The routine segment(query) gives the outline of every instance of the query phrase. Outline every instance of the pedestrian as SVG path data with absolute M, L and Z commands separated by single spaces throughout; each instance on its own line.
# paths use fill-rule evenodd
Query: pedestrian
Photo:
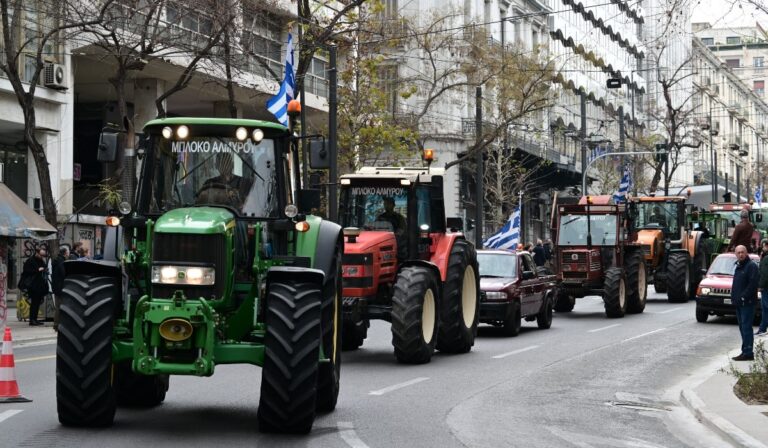
M 52 265 L 52 282 L 51 280 L 52 291 L 54 295 L 54 304 L 55 308 L 54 315 L 54 322 L 53 327 L 55 331 L 58 331 L 59 315 L 59 309 L 62 299 L 63 285 L 65 274 L 64 262 L 68 260 L 70 256 L 69 248 L 65 246 L 59 249 L 59 253 Z
M 530 243 L 527 243 L 525 247 L 525 251 L 530 252 L 532 252 L 533 247 L 533 243 L 529 242 Z
M 76 260 L 81 257 L 80 256 L 82 249 L 83 245 L 83 241 L 78 241 L 73 243 L 72 249 L 70 251 L 69 259 L 72 260 Z
M 754 360 L 753 343 L 754 338 L 752 324 L 754 317 L 759 277 L 759 268 L 749 257 L 746 247 L 742 245 L 737 245 L 735 252 L 737 258 L 735 271 L 733 277 L 731 291 L 731 300 L 736 309 L 736 315 L 742 340 L 741 354 L 731 359 L 737 361 Z
M 45 296 L 49 291 L 46 276 L 46 270 L 47 264 L 45 259 L 47 255 L 46 249 L 40 247 L 37 252 L 26 260 L 23 267 L 23 274 L 25 284 L 30 303 L 29 326 L 39 326 L 44 324 L 37 320 L 39 309 Z
M 763 239 L 761 243 L 762 251 L 759 269 L 759 279 L 758 292 L 760 292 L 761 298 L 761 320 L 757 332 L 754 334 L 760 336 L 765 335 L 768 330 L 768 239 Z
M 80 255 L 78 259 L 79 260 L 88 260 L 90 259 L 89 252 L 89 248 L 82 246 L 80 251 Z
M 745 209 L 741 211 L 741 221 L 735 228 L 730 241 L 729 250 L 732 250 L 739 245 L 744 245 L 748 252 L 753 252 L 752 239 L 754 229 L 753 225 L 749 222 L 749 211 Z
M 536 245 L 533 249 L 533 260 L 537 267 L 542 267 L 546 264 L 546 259 L 545 250 L 541 239 L 537 239 Z
M 550 267 L 551 267 L 552 251 L 552 242 L 549 238 L 545 240 L 543 245 L 544 249 L 545 257 L 545 266 Z

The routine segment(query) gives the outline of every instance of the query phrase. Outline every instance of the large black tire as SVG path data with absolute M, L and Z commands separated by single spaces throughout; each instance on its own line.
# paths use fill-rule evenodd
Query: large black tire
M 539 329 L 548 329 L 552 326 L 553 313 L 552 294 L 547 294 L 544 299 L 544 303 L 542 304 L 542 308 L 536 317 L 537 325 Z
M 368 321 L 365 319 L 360 319 L 357 321 L 344 321 L 342 327 L 342 351 L 350 351 L 355 350 L 362 346 L 367 336 Z
M 559 313 L 570 312 L 572 311 L 575 305 L 575 298 L 572 296 L 562 291 L 557 291 L 556 296 L 554 307 L 554 310 Z
M 120 283 L 118 279 L 102 276 L 75 275 L 64 278 L 57 345 L 56 374 L 56 391 L 58 418 L 61 423 L 68 426 L 103 427 L 112 425 L 116 408 L 115 394 L 111 382 L 112 352 L 112 336 L 115 312 L 120 296 Z
M 704 276 L 703 271 L 708 268 L 707 263 L 708 258 L 707 246 L 704 244 L 703 239 L 700 239 L 697 245 L 691 269 L 691 284 L 689 290 L 689 299 L 695 299 L 697 289 Z
M 301 281 L 297 279 L 283 282 L 271 282 L 267 293 L 265 321 L 266 326 L 264 363 L 262 371 L 261 393 L 258 411 L 259 429 L 264 432 L 299 433 L 309 433 L 315 417 L 318 379 L 319 352 L 321 340 L 321 316 L 322 294 L 320 285 Z
M 697 305 L 695 312 L 696 320 L 697 322 L 702 323 L 706 323 L 708 319 L 709 314 L 707 310 L 702 309 Z
M 323 353 L 331 362 L 319 363 L 317 397 L 316 408 L 318 412 L 330 412 L 334 410 L 338 400 L 341 369 L 342 329 L 342 304 L 341 300 L 342 284 L 341 263 L 339 262 L 342 258 L 342 245 L 341 241 L 337 247 L 331 270 L 335 275 L 331 278 L 326 279 L 323 291 L 322 318 L 321 326 L 322 330 L 322 341 Z
M 657 293 L 667 293 L 667 286 L 666 275 L 662 273 L 656 273 L 654 276 L 654 288 Z
M 642 313 L 646 305 L 647 293 L 646 270 L 642 251 L 638 250 L 628 252 L 625 266 L 627 290 L 627 313 L 633 314 Z
M 133 372 L 130 360 L 113 365 L 113 386 L 116 396 L 117 404 L 121 406 L 138 407 L 153 407 L 159 405 L 164 401 L 169 385 L 169 375 L 144 375 Z
M 673 303 L 684 302 L 688 300 L 691 296 L 691 267 L 690 258 L 687 252 L 674 252 L 669 255 L 668 262 L 667 291 L 668 301 Z
M 412 266 L 403 268 L 397 276 L 392 299 L 392 321 L 391 330 L 395 356 L 399 362 L 413 364 L 420 364 L 429 362 L 434 351 L 437 338 L 438 318 L 437 310 L 439 302 L 437 281 L 431 271 L 424 267 Z
M 627 310 L 627 302 L 625 276 L 623 269 L 615 267 L 611 267 L 605 273 L 603 301 L 607 317 L 612 318 L 623 318 Z
M 502 324 L 502 333 L 506 336 L 510 336 L 515 337 L 519 335 L 521 327 L 521 307 L 519 301 L 514 301 L 511 306 L 509 314 Z
M 440 322 L 437 341 L 437 349 L 443 352 L 454 353 L 465 353 L 470 351 L 476 338 L 479 316 L 479 302 L 480 292 L 477 257 L 474 247 L 465 240 L 456 240 L 450 252 L 445 283 L 443 287 L 443 295 L 440 301 Z

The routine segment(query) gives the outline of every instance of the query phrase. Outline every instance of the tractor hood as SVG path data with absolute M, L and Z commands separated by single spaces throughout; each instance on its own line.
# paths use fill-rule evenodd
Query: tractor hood
M 204 234 L 216 234 L 225 233 L 228 228 L 234 227 L 235 223 L 233 214 L 229 211 L 223 208 L 211 207 L 189 207 L 171 210 L 160 217 L 155 224 L 154 231 L 161 233 Z
M 369 252 L 373 247 L 388 245 L 396 246 L 396 241 L 394 233 L 385 231 L 362 231 L 354 243 L 345 242 L 345 253 L 362 253 Z
M 638 231 L 638 236 L 637 241 L 642 245 L 652 245 L 658 240 L 663 240 L 663 233 L 661 229 L 642 229 Z

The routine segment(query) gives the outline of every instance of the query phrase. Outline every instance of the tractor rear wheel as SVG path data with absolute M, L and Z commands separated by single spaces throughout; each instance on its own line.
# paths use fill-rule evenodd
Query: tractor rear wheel
M 654 281 L 654 288 L 657 293 L 667 293 L 667 284 L 666 279 L 667 281 L 666 273 L 657 272 L 654 276 L 653 283 Z
M 116 396 L 117 404 L 122 406 L 137 407 L 153 407 L 162 403 L 166 397 L 166 393 L 169 387 L 169 375 L 144 375 L 136 373 L 132 370 L 131 363 L 129 362 L 121 362 L 113 366 L 114 372 L 113 386 Z
M 707 263 L 708 257 L 706 247 L 701 238 L 697 245 L 692 267 L 691 268 L 691 283 L 689 291 L 689 299 L 695 299 L 696 290 L 703 278 L 705 270 L 708 268 Z
M 367 336 L 368 321 L 365 319 L 360 319 L 357 321 L 348 320 L 343 322 L 342 327 L 342 350 L 347 351 L 355 350 L 362 346 Z
M 558 291 L 556 297 L 554 306 L 554 310 L 559 313 L 566 312 L 571 312 L 575 305 L 575 298 L 567 293 L 562 291 Z
M 604 291 L 603 298 L 606 315 L 611 318 L 617 318 L 624 317 L 627 307 L 626 287 L 624 271 L 620 268 L 612 267 L 605 272 Z
M 437 337 L 438 317 L 437 309 L 439 304 L 437 282 L 431 271 L 424 267 L 416 266 L 402 268 L 397 278 L 392 299 L 392 342 L 397 360 L 402 363 L 419 364 L 430 362 L 434 350 Z
M 297 433 L 309 433 L 315 417 L 318 379 L 319 351 L 322 333 L 321 318 L 322 296 L 320 284 L 302 282 L 297 279 L 271 283 L 267 292 L 265 322 L 266 326 L 264 362 L 262 372 L 261 391 L 258 412 L 259 430 L 266 432 Z
M 647 293 L 646 272 L 643 254 L 638 250 L 628 252 L 625 266 L 627 281 L 627 313 L 633 314 L 642 313 L 646 305 Z
M 669 302 L 684 302 L 690 299 L 691 293 L 690 289 L 691 285 L 691 267 L 690 258 L 687 252 L 674 252 L 669 255 L 668 261 L 667 280 L 668 291 L 667 292 Z
M 56 377 L 56 391 L 58 418 L 63 425 L 70 426 L 102 427 L 112 425 L 116 408 L 115 394 L 111 382 L 112 352 L 112 336 L 115 310 L 120 296 L 120 283 L 116 278 L 102 276 L 75 275 L 64 278 L 57 342 Z
M 321 323 L 323 352 L 329 362 L 320 363 L 318 369 L 318 386 L 316 408 L 318 412 L 330 412 L 334 410 L 338 399 L 341 368 L 342 335 L 341 270 L 342 265 L 338 261 L 342 259 L 342 246 L 337 246 L 336 255 L 333 260 L 331 270 L 334 274 L 333 278 L 327 279 L 323 290 L 322 319 Z
M 479 312 L 479 283 L 477 255 L 473 246 L 464 240 L 456 240 L 451 250 L 448 262 L 446 278 L 440 303 L 440 322 L 437 341 L 437 349 L 444 352 L 455 353 L 465 353 L 470 351 L 474 343 L 477 332 Z

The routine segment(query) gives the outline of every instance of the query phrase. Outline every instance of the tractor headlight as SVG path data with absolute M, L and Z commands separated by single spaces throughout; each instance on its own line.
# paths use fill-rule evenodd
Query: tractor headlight
M 213 285 L 215 281 L 215 269 L 212 267 L 173 266 L 165 265 L 157 265 L 152 267 L 152 283 L 159 284 L 205 285 Z

